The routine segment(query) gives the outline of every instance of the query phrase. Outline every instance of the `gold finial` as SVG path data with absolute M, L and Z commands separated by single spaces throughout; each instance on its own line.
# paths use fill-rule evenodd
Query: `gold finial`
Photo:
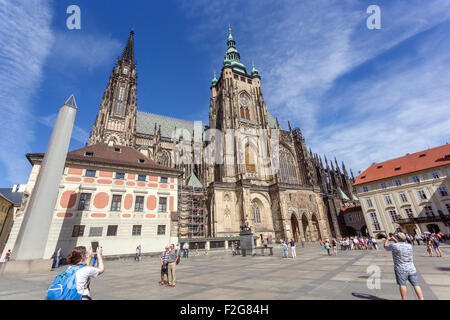
M 231 35 L 231 27 L 229 23 L 229 27 L 228 30 Z
M 214 71 L 214 78 L 216 78 L 216 71 Z

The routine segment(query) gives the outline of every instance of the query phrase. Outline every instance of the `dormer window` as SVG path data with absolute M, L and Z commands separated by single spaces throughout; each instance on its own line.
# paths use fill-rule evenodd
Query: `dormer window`
M 115 152 L 120 153 L 121 153 L 121 149 L 116 147 L 114 150 Z
M 93 152 L 85 152 L 84 156 L 87 157 L 93 157 Z
M 398 171 L 401 169 L 400 165 L 399 167 L 397 167 L 393 170 Z
M 420 154 L 419 157 L 425 157 L 427 155 L 425 154 Z
M 141 165 L 142 164 L 146 161 L 143 159 L 138 159 L 138 161 Z
M 383 167 L 384 166 L 381 165 L 377 166 L 377 169 L 379 169 Z

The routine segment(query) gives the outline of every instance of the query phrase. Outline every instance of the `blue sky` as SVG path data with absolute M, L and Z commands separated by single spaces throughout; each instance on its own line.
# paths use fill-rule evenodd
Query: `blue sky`
M 138 109 L 183 119 L 208 121 L 210 92 L 209 87 L 214 69 L 219 73 L 226 47 L 227 27 L 231 24 L 242 62 L 249 68 L 253 59 L 261 74 L 263 94 L 267 106 L 285 128 L 288 122 L 301 128 L 312 151 L 342 161 L 356 173 L 374 163 L 450 142 L 450 39 L 450 2 L 445 0 L 426 1 L 342 0 L 273 1 L 263 0 L 235 1 L 152 1 L 0 0 L 0 186 L 7 187 L 15 183 L 26 183 L 31 168 L 24 155 L 29 152 L 44 152 L 58 108 L 74 92 L 79 107 L 70 149 L 82 147 L 87 140 L 116 57 L 121 54 L 131 28 L 135 30 L 135 54 L 138 65 Z M 81 30 L 67 30 L 66 25 L 66 7 L 75 3 L 81 7 Z M 381 7 L 381 30 L 370 30 L 366 28 L 367 8 L 371 3 Z

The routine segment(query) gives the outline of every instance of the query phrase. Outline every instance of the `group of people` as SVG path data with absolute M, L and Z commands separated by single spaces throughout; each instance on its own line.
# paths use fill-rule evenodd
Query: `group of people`
M 167 287 L 176 287 L 176 266 L 180 261 L 180 257 L 179 253 L 174 244 L 169 245 L 171 246 L 165 246 L 165 250 L 162 254 L 160 259 L 161 267 L 161 279 L 160 284 L 161 286 L 165 285 Z M 164 279 L 166 275 L 167 281 L 166 283 Z
M 73 276 L 73 282 L 77 286 L 70 286 L 76 293 L 76 297 L 82 300 L 92 300 L 90 293 L 90 279 L 101 275 L 105 271 L 102 254 L 102 248 L 98 247 L 94 254 L 91 247 L 88 251 L 83 245 L 73 248 L 67 258 L 68 268 L 62 273 L 56 277 L 53 285 L 59 285 L 62 278 Z M 417 237 L 412 237 L 399 231 L 395 236 L 391 234 L 385 238 L 384 249 L 392 252 L 396 279 L 402 299 L 406 299 L 406 282 L 410 281 L 419 299 L 423 299 L 423 295 L 418 281 L 417 272 L 413 263 L 413 251 L 412 247 Z M 378 249 L 376 238 L 370 237 L 354 237 L 339 239 L 330 239 L 326 238 L 320 241 L 330 256 L 332 250 L 336 255 L 339 244 L 342 250 L 361 250 Z M 160 258 L 161 268 L 161 286 L 176 287 L 176 265 L 180 262 L 181 256 L 177 246 L 173 244 L 166 246 Z M 443 256 L 439 246 L 445 240 L 445 236 L 438 233 L 431 233 L 419 238 L 418 245 L 420 245 L 420 240 L 433 250 L 439 258 Z M 296 242 L 292 239 L 281 240 L 283 251 L 283 258 L 287 258 L 290 250 L 291 257 L 296 259 Z M 54 256 L 54 267 L 58 267 L 63 252 L 59 247 Z M 183 257 L 188 259 L 189 251 L 189 243 L 183 243 Z M 52 298 L 52 291 L 61 294 L 67 290 L 54 289 L 50 286 L 47 297 Z M 136 255 L 135 260 L 140 261 L 142 254 L 142 248 L 140 244 L 136 249 Z M 238 241 L 231 243 L 232 251 L 238 250 Z M 9 249 L 5 261 L 9 260 L 12 254 Z M 194 248 L 198 253 L 198 243 L 195 243 Z M 431 257 L 433 252 L 429 251 Z M 301 243 L 304 247 L 303 240 Z
M 377 241 L 375 238 L 368 236 L 369 237 L 356 236 L 354 237 L 345 237 L 337 241 L 338 244 L 339 243 L 341 250 L 345 251 L 350 250 L 369 250 L 373 249 L 377 250 Z M 332 240 L 336 243 L 336 238 Z M 337 243 L 336 245 L 337 248 Z
M 430 257 L 433 257 L 433 252 L 435 252 L 437 257 L 442 257 L 442 252 L 440 248 L 440 243 L 446 240 L 442 234 L 442 233 L 432 233 L 428 235 L 424 235 L 423 239 L 422 239 L 425 244 L 426 242 L 427 247 L 427 251 Z
M 292 258 L 296 258 L 296 243 L 293 238 L 288 241 L 289 240 L 281 240 L 281 244 L 283 249 L 283 258 L 288 258 L 288 252 L 290 249 L 291 257 Z M 302 247 L 304 247 L 304 244 L 302 240 L 301 241 Z

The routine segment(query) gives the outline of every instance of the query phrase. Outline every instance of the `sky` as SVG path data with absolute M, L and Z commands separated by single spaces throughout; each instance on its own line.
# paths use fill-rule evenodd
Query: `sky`
M 294 127 L 301 128 L 307 144 L 313 152 L 343 162 L 356 174 L 372 164 L 450 142 L 450 2 L 446 0 L 412 0 L 408 1 L 362 0 L 252 0 L 242 1 L 180 0 L 154 1 L 0 0 L 0 187 L 27 182 L 31 167 L 25 157 L 25 153 L 45 151 L 58 110 L 71 94 L 75 94 L 78 110 L 69 150 L 83 147 L 87 141 L 115 60 L 122 52 L 131 29 L 135 31 L 135 56 L 138 74 L 137 100 L 139 110 L 187 120 L 208 122 L 211 80 L 214 72 L 220 73 L 230 24 L 243 63 L 250 71 L 252 59 L 260 73 L 263 94 L 267 108 L 277 117 L 282 127 L 287 128 L 287 120 Z M 81 30 L 69 30 L 66 25 L 67 7 L 74 4 L 81 9 Z M 368 29 L 366 22 L 371 15 L 366 9 L 371 5 L 379 5 L 382 29 Z

